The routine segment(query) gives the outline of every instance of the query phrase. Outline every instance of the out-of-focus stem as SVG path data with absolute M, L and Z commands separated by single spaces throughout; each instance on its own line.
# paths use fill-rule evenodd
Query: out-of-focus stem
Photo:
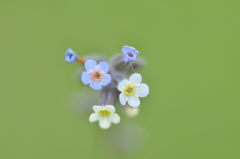
M 101 105 L 114 105 L 116 99 L 117 93 L 117 91 L 113 83 L 110 84 L 102 89 L 100 94 L 100 98 L 99 103 Z

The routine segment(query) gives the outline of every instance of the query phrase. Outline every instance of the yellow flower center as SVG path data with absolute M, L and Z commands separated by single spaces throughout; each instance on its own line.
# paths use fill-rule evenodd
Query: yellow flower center
M 99 111 L 99 114 L 102 116 L 108 116 L 112 113 L 111 112 L 105 109 L 103 109 Z
M 128 84 L 124 89 L 124 94 L 128 96 L 132 96 L 135 92 L 136 91 L 136 87 L 134 85 Z
M 102 80 L 103 78 L 103 73 L 99 70 L 95 70 L 97 71 L 93 71 L 90 75 L 90 77 L 92 80 L 97 82 Z

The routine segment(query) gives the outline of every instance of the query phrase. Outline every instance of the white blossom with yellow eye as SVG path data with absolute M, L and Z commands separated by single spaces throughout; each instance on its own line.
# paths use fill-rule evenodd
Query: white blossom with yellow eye
M 99 126 L 103 129 L 108 129 L 111 125 L 112 123 L 117 124 L 120 122 L 120 118 L 118 114 L 115 113 L 115 107 L 112 105 L 106 105 L 102 106 L 96 105 L 94 106 L 93 107 L 94 113 L 93 113 L 90 115 L 89 120 L 90 122 L 94 122 L 99 121 Z
M 121 92 L 119 96 L 119 100 L 122 106 L 127 104 L 130 106 L 135 107 L 139 107 L 140 105 L 140 101 L 139 97 L 146 97 L 149 93 L 149 88 L 147 84 L 141 83 L 142 81 L 142 77 L 139 73 L 135 73 L 130 76 L 129 80 L 125 79 L 120 82 L 119 83 L 117 89 Z

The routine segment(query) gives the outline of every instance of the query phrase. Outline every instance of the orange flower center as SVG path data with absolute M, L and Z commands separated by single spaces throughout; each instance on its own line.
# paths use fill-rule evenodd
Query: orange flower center
M 90 77 L 92 80 L 97 82 L 102 80 L 103 78 L 103 73 L 99 70 L 95 70 L 97 71 L 93 71 L 90 75 Z

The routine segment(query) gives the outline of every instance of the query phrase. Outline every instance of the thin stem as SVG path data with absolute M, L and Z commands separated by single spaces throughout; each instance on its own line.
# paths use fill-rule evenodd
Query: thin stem
M 86 60 L 87 59 L 82 58 L 78 58 L 77 60 L 80 64 L 84 64 Z

